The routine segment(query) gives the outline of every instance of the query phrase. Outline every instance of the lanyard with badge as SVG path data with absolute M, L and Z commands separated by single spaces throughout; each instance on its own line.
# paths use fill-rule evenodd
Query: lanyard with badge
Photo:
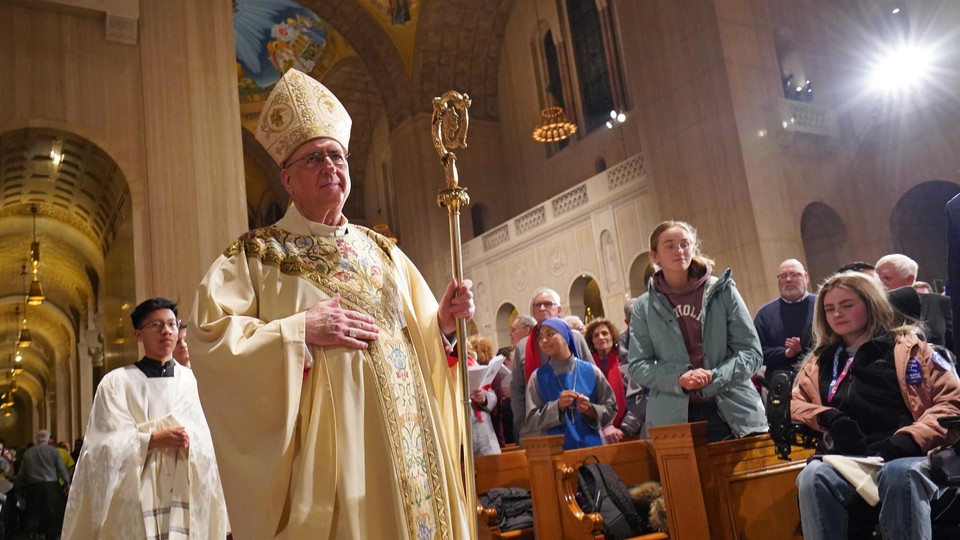
M 841 382 L 848 374 L 855 356 L 850 356 L 847 360 L 842 371 L 838 375 L 840 356 L 844 349 L 841 345 L 837 350 L 834 356 L 832 378 L 828 388 L 827 402 L 829 403 L 833 398 Z

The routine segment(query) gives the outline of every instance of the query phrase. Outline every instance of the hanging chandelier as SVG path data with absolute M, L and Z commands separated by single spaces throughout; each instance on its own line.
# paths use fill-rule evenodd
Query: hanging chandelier
M 26 325 L 27 321 L 26 316 L 26 310 L 24 307 L 24 316 L 21 322 L 19 312 L 20 311 L 19 306 L 16 306 L 15 311 L 15 315 L 20 325 L 17 341 L 17 348 L 27 348 L 31 345 L 32 341 L 30 332 Z
M 27 325 L 27 311 L 26 288 L 25 280 L 26 272 L 26 266 L 24 263 L 21 267 L 21 274 L 24 291 L 23 317 L 18 336 L 17 343 L 17 348 L 28 348 L 32 342 L 31 334 Z M 19 320 L 19 306 L 16 306 L 15 313 Z
M 562 107 L 556 106 L 551 106 L 543 109 L 540 113 L 541 117 L 540 121 L 534 130 L 532 136 L 535 141 L 542 142 L 557 142 L 568 138 L 577 132 L 577 126 L 568 120 Z
M 33 217 L 33 241 L 31 245 L 30 256 L 32 279 L 27 297 L 27 303 L 30 305 L 39 305 L 43 303 L 45 299 L 43 292 L 42 285 L 39 279 L 40 245 L 37 239 L 36 225 L 37 209 L 36 205 L 32 205 L 31 210 Z

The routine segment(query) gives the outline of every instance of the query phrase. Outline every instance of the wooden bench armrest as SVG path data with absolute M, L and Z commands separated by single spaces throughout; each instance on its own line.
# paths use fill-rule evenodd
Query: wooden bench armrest
M 561 510 L 563 514 L 562 519 L 571 519 L 581 527 L 583 531 L 599 538 L 603 538 L 603 519 L 599 513 L 586 514 L 576 501 L 576 495 L 578 491 L 577 480 L 577 471 L 574 467 L 561 463 L 557 465 L 558 491 Z
M 481 526 L 485 525 L 492 528 L 496 528 L 498 521 L 498 513 L 496 509 L 484 507 L 480 502 L 477 502 L 478 521 Z

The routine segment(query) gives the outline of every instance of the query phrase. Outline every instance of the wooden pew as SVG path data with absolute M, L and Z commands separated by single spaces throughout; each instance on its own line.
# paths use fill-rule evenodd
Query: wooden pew
M 525 451 L 515 446 L 499 454 L 483 456 L 475 456 L 474 461 L 477 494 L 481 495 L 494 488 L 501 488 L 514 487 L 530 490 L 529 472 Z M 480 538 L 490 538 L 495 540 L 506 539 L 530 539 L 534 537 L 532 528 L 513 531 L 501 532 L 497 526 L 498 518 L 496 510 L 492 508 L 485 508 L 478 501 L 478 523 L 480 530 Z
M 563 452 L 563 436 L 547 436 L 543 437 L 531 437 L 524 440 L 530 472 L 534 510 L 535 527 L 537 538 L 575 540 L 586 539 L 595 540 L 604 539 L 602 518 L 599 513 L 585 514 L 576 501 L 577 483 L 577 469 L 586 457 L 595 456 L 602 462 L 609 463 L 627 485 L 658 479 L 656 463 L 652 455 L 650 442 L 640 440 Z M 645 540 L 667 539 L 667 535 L 658 533 L 636 537 Z
M 708 538 L 720 540 L 761 539 L 802 539 L 795 481 L 812 450 L 794 449 L 791 462 L 777 459 L 772 440 L 767 436 L 756 437 L 706 444 L 706 423 L 666 426 L 650 430 L 665 497 L 671 537 L 682 540 Z

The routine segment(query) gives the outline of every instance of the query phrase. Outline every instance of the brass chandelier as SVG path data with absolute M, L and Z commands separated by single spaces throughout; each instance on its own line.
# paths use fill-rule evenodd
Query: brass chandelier
M 32 279 L 27 297 L 27 303 L 30 305 L 41 305 L 45 299 L 43 292 L 42 285 L 39 279 L 40 245 L 37 239 L 36 224 L 37 207 L 34 205 L 30 207 L 33 215 L 33 241 L 31 245 L 30 256 Z
M 19 348 L 26 348 L 30 347 L 32 340 L 29 328 L 27 326 L 27 306 L 26 293 L 24 299 L 22 325 L 18 333 L 17 346 Z M 25 288 L 26 265 L 25 264 L 21 266 L 21 275 L 24 282 L 24 290 Z M 15 311 L 16 315 L 19 320 L 19 306 L 17 306 Z
M 532 136 L 535 141 L 548 143 L 561 141 L 568 138 L 577 132 L 577 125 L 568 120 L 562 107 L 556 106 L 551 106 L 543 109 L 540 114 L 542 118 L 533 131 Z

